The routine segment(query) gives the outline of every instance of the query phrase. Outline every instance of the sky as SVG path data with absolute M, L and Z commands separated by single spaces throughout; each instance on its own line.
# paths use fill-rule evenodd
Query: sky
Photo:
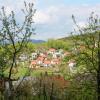
M 46 40 L 51 39 L 55 39 L 65 37 L 69 35 L 73 30 L 75 27 L 74 23 L 73 22 L 71 17 L 73 13 L 76 19 L 78 24 L 83 27 L 87 22 L 87 20 L 92 11 L 93 12 L 95 12 L 95 14 L 100 15 L 100 0 L 0 0 L 0 9 L 3 6 L 5 6 L 5 8 L 8 15 L 12 10 L 14 10 L 16 15 L 17 15 L 16 18 L 20 23 L 23 19 L 23 17 L 21 15 L 21 9 L 24 8 L 24 3 L 22 2 L 26 1 L 27 3 L 32 2 L 34 3 L 34 8 L 37 10 L 34 17 L 33 16 L 34 23 L 35 21 L 34 26 L 36 28 L 35 33 L 37 34 L 32 37 L 34 39 Z

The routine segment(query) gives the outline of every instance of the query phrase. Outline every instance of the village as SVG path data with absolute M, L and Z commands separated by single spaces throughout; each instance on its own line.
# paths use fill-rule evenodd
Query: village
M 66 51 L 62 49 L 49 48 L 48 50 L 39 50 L 41 51 L 37 50 L 35 52 L 31 53 L 30 62 L 29 68 L 33 69 L 44 68 L 44 69 L 47 68 L 58 68 L 56 67 L 62 64 L 60 63 L 62 63 L 64 58 L 67 57 L 69 57 L 72 53 L 73 52 Z M 76 64 L 76 63 L 74 59 L 70 59 L 67 63 L 66 61 L 66 68 L 68 66 L 71 72 L 72 72 Z M 20 60 L 24 61 L 24 60 L 28 58 L 24 55 L 21 55 L 20 58 Z

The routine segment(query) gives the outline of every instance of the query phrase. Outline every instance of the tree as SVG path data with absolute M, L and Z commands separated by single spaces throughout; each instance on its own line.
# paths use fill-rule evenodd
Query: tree
M 87 70 L 85 70 L 86 72 L 84 73 L 90 73 L 95 76 L 96 80 L 95 79 L 97 86 L 97 94 L 98 100 L 100 100 L 100 20 L 99 16 L 98 16 L 93 13 L 91 13 L 91 15 L 88 20 L 88 22 L 84 28 L 81 28 L 77 23 L 74 16 L 72 16 L 72 18 L 74 22 L 77 27 L 78 31 L 75 30 L 74 32 L 76 32 L 80 34 L 76 36 L 73 36 L 73 39 L 75 44 L 74 44 L 76 49 L 78 52 L 79 53 L 75 55 L 75 58 L 79 65 L 80 67 L 81 65 Z
M 52 39 L 48 40 L 46 44 L 47 46 L 47 47 L 51 48 L 60 49 L 68 50 L 68 44 L 66 47 L 66 42 L 65 42 L 62 40 L 55 40 Z
M 34 4 L 32 3 L 26 4 L 26 2 L 24 2 L 25 8 L 26 9 L 22 9 L 23 12 L 25 17 L 24 20 L 25 21 L 21 24 L 18 24 L 17 20 L 16 20 L 14 11 L 11 12 L 11 14 L 7 15 L 5 11 L 5 9 L 3 6 L 1 11 L 0 14 L 0 27 L 1 25 L 0 34 L 0 74 L 1 78 L 5 81 L 6 80 L 8 80 L 9 86 L 9 90 L 11 93 L 9 95 L 9 100 L 12 100 L 13 98 L 12 89 L 13 91 L 12 80 L 12 72 L 13 68 L 17 66 L 16 64 L 16 60 L 18 53 L 22 52 L 22 49 L 26 47 L 26 43 L 27 44 L 29 40 L 31 35 L 33 34 L 34 30 L 34 28 L 32 28 L 32 24 L 34 23 L 33 21 L 33 17 L 36 10 L 34 8 Z M 9 70 L 8 75 L 7 77 L 4 76 L 4 72 L 7 68 Z

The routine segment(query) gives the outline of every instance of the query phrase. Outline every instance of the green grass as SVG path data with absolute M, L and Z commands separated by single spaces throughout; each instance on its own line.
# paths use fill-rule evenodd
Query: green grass
M 42 72 L 43 76 L 47 71 L 48 75 L 56 74 L 54 70 L 54 68 L 43 68 L 43 67 L 35 69 L 29 69 L 28 67 L 24 66 L 21 64 L 16 68 L 14 68 L 18 70 L 17 71 L 13 73 L 12 74 L 12 78 L 16 78 L 30 75 L 31 76 L 36 76 L 37 77 L 41 75 Z M 6 77 L 7 76 L 9 75 L 9 68 L 4 72 Z M 61 73 L 56 73 L 59 74 Z M 26 64 L 25 63 L 25 65 L 26 65 Z
M 54 72 L 53 68 L 42 68 L 34 69 L 30 69 L 30 70 L 29 72 L 29 68 L 25 67 L 20 67 L 22 66 L 18 67 L 18 72 L 16 74 L 12 74 L 12 76 L 15 78 L 26 76 L 28 75 L 32 76 L 36 76 L 37 77 L 41 75 L 42 74 L 40 73 L 45 74 L 46 71 L 48 74 L 48 75 L 52 75 L 53 71 Z
M 40 76 L 42 74 L 40 73 L 45 74 L 45 72 L 49 73 L 47 74 L 50 75 L 54 72 L 53 69 L 49 68 L 40 68 L 38 69 L 32 70 L 31 72 L 31 76 Z
M 18 77 L 25 76 L 25 75 L 28 71 L 28 68 L 24 67 L 19 67 L 18 69 L 18 73 L 16 73 L 17 78 Z
M 43 76 L 47 71 L 48 75 L 52 75 L 54 73 L 54 69 L 52 68 L 42 68 L 34 69 L 30 69 L 30 70 L 29 72 L 29 68 L 25 67 L 19 67 L 18 71 L 15 75 L 15 77 L 22 77 L 28 75 L 32 76 L 36 76 L 37 77 L 41 75 L 41 72 Z

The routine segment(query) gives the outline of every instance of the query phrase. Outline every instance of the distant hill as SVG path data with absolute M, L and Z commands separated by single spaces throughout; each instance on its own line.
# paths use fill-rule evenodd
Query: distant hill
M 42 40 L 39 40 L 31 39 L 30 41 L 33 43 L 42 43 L 46 41 Z

